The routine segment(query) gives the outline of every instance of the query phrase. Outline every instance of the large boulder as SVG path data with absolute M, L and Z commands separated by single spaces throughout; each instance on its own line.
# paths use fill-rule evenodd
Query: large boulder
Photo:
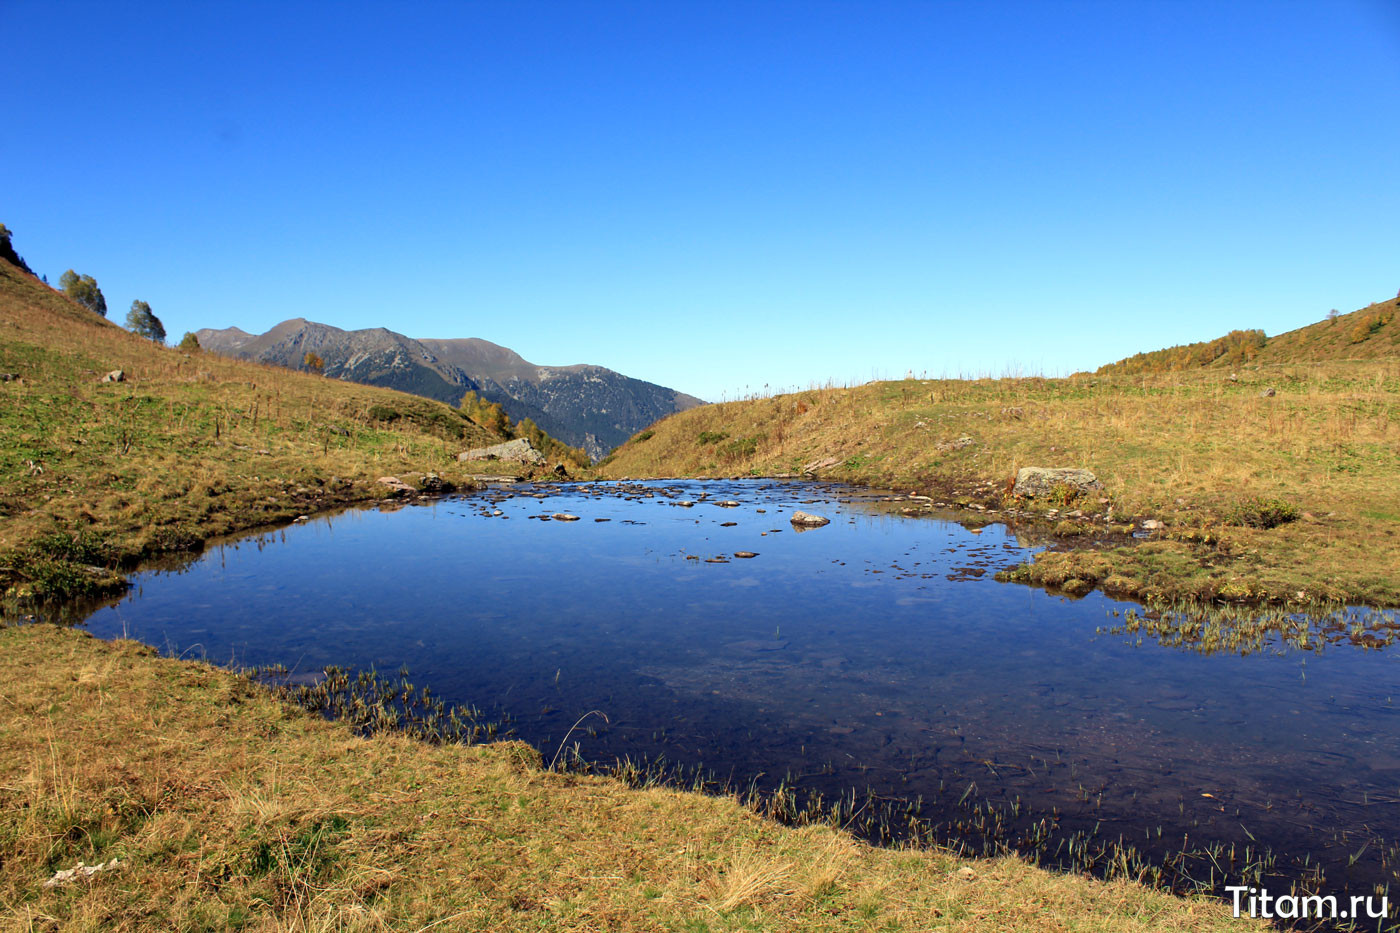
M 818 527 L 829 524 L 830 520 L 826 517 L 804 512 L 799 510 L 794 512 L 790 518 L 790 523 L 801 528 L 807 528 Z
M 459 454 L 457 460 L 462 461 L 485 460 L 499 460 L 532 464 L 544 464 L 546 458 L 526 439 L 518 438 L 507 442 L 487 447 L 468 450 Z
M 1048 496 L 1056 487 L 1065 486 L 1080 494 L 1102 489 L 1102 485 L 1093 473 L 1087 469 L 1026 467 L 1017 472 L 1013 491 L 1015 495 L 1033 498 Z
M 814 474 L 824 470 L 832 468 L 842 463 L 842 458 L 834 456 L 828 456 L 808 463 L 802 468 L 802 472 L 808 474 Z

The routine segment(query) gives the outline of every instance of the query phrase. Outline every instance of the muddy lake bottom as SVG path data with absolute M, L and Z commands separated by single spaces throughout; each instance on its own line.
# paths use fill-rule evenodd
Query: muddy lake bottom
M 1335 643 L 1307 652 L 1276 644 L 1252 655 L 1204 654 L 1109 632 L 1133 606 L 1095 593 L 1078 600 L 993 580 L 996 571 L 1029 560 L 1035 550 L 1002 524 L 973 528 L 935 517 L 901 515 L 890 494 L 827 485 L 751 480 L 509 486 L 407 507 L 354 510 L 214 546 L 180 569 L 143 571 L 126 598 L 92 612 L 84 624 L 99 637 L 133 637 L 173 654 L 240 666 L 284 665 L 293 680 L 314 681 L 325 666 L 408 674 L 440 698 L 500 718 L 550 760 L 561 748 L 574 765 L 625 758 L 710 774 L 721 784 L 848 800 L 854 828 L 876 840 L 905 838 L 915 824 L 925 838 L 977 853 L 1008 845 L 1049 865 L 1106 870 L 1123 851 L 1166 871 L 1161 881 L 1179 889 L 1267 881 L 1277 894 L 1294 885 L 1327 893 L 1367 894 L 1395 880 L 1400 826 L 1400 670 L 1395 652 Z M 796 509 L 828 516 L 831 524 L 801 532 L 788 521 Z

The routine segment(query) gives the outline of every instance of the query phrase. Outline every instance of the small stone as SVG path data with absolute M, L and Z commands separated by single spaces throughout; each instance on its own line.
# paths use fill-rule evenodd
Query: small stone
M 110 372 L 102 377 L 101 382 L 106 383 L 114 383 L 123 382 L 125 378 L 123 370 L 118 369 Z
M 829 524 L 830 520 L 822 516 L 808 513 L 799 510 L 793 513 L 790 519 L 791 524 L 806 527 L 819 527 Z
M 1155 519 L 1148 519 L 1141 522 L 1142 530 L 1153 531 L 1162 529 L 1164 526 L 1163 522 Z
M 1276 391 L 1274 387 L 1267 387 L 1260 392 L 1260 397 L 1273 397 L 1276 395 Z
M 744 559 L 754 558 L 758 556 L 757 552 L 745 551 L 734 551 L 734 557 Z
M 553 520 L 566 522 L 579 521 L 580 517 L 579 516 L 567 513 L 555 513 L 550 516 Z

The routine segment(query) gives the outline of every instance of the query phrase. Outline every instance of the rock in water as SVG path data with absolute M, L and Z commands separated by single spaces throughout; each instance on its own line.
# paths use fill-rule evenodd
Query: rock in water
M 577 521 L 580 520 L 579 516 L 567 513 L 554 513 L 551 517 L 553 520 L 567 522 Z
M 501 460 L 534 464 L 545 464 L 545 458 L 527 439 L 518 438 L 507 442 L 483 448 L 475 448 L 458 454 L 458 461 L 485 460 Z
M 1101 489 L 1102 485 L 1091 471 L 1086 469 L 1026 467 L 1017 472 L 1013 491 L 1015 495 L 1033 498 L 1050 494 L 1058 486 L 1066 486 L 1078 493 Z
M 829 519 L 821 516 L 800 511 L 796 511 L 790 518 L 790 522 L 794 525 L 806 527 L 818 527 L 829 524 Z
M 388 487 L 394 495 L 399 495 L 407 493 L 412 493 L 416 491 L 413 487 L 402 481 L 397 477 L 393 476 L 385 476 L 377 479 L 378 484 Z

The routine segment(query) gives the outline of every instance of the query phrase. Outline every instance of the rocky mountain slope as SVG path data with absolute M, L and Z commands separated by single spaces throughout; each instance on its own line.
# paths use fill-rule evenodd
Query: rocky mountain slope
M 598 459 L 645 426 L 665 416 L 703 404 L 701 400 L 665 387 L 634 379 L 600 366 L 582 365 L 559 367 L 535 365 L 509 349 L 481 339 L 413 339 L 383 328 L 348 331 L 298 318 L 284 322 L 258 336 L 236 328 L 200 330 L 196 333 L 202 347 L 221 354 L 302 369 L 308 351 L 322 358 L 326 377 L 389 387 L 456 405 L 468 390 L 503 406 L 515 422 L 529 418 L 551 435 Z

